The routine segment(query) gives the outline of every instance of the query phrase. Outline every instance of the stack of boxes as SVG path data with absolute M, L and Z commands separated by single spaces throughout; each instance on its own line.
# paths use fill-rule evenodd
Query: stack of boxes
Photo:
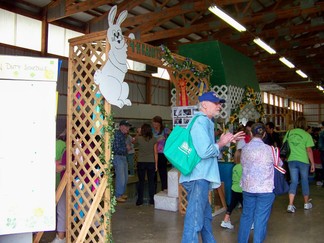
M 180 176 L 178 169 L 172 168 L 168 173 L 168 191 L 162 191 L 154 195 L 155 208 L 170 211 L 179 211 L 179 174 Z M 173 127 L 177 126 L 186 127 L 190 121 L 197 111 L 197 106 L 176 106 L 172 107 L 172 111 Z
M 177 169 L 173 168 L 168 172 L 168 190 L 166 191 L 161 191 L 158 193 L 154 195 L 155 210 L 156 209 L 160 209 L 170 211 L 174 211 L 174 212 L 178 211 L 179 207 L 178 203 L 179 203 L 178 195 L 178 191 L 179 173 Z

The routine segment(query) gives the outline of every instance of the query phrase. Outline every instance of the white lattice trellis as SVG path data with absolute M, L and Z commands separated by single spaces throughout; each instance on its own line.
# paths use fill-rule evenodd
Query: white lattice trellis
M 240 87 L 234 86 L 229 86 L 230 99 L 231 103 L 231 109 L 235 109 L 241 102 L 245 89 Z M 255 93 L 257 97 L 257 101 L 260 101 L 261 103 L 261 93 L 259 92 L 255 92 Z
M 218 97 L 219 97 L 226 100 L 227 102 L 222 105 L 222 109 L 218 117 L 222 118 L 223 119 L 227 122 L 231 114 L 231 110 L 236 109 L 240 104 L 243 98 L 243 96 L 245 89 L 240 87 L 234 86 L 230 86 L 223 85 L 219 86 L 214 86 L 210 88 L 210 91 L 213 91 L 217 93 Z M 253 120 L 259 119 L 260 115 L 257 111 L 253 105 L 248 105 L 244 107 L 240 113 L 239 118 L 242 119 L 244 118 L 248 120 L 250 119 Z M 176 104 L 176 90 L 175 88 L 171 90 L 171 101 L 172 107 L 177 105 Z M 257 99 L 258 102 L 261 102 L 261 93 L 259 92 L 255 92 Z
M 228 92 L 228 88 L 226 85 L 222 85 L 220 86 L 215 86 L 211 87 L 211 91 L 214 91 L 217 95 L 218 97 L 223 99 L 227 101 L 229 100 Z M 222 108 L 218 116 L 219 117 L 223 119 L 226 119 L 230 114 L 230 110 L 231 104 L 228 102 L 224 102 L 226 103 L 222 104 Z

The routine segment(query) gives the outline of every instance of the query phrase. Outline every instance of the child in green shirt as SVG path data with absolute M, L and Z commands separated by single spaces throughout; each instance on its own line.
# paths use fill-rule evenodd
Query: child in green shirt
M 230 218 L 231 213 L 238 203 L 241 203 L 242 207 L 243 205 L 243 198 L 242 189 L 240 185 L 240 182 L 242 174 L 242 167 L 240 163 L 240 157 L 241 149 L 240 149 L 235 152 L 234 160 L 236 164 L 233 168 L 232 173 L 232 178 L 231 197 L 231 201 L 229 207 L 228 207 L 224 218 L 222 222 L 221 223 L 221 227 L 231 229 L 235 228 L 234 227 L 231 223 Z

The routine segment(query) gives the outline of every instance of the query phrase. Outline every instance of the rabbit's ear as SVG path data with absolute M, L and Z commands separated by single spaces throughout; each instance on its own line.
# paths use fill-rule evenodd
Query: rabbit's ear
M 117 12 L 117 7 L 118 6 L 114 5 L 109 12 L 108 16 L 108 20 L 109 26 L 112 26 Z
M 121 23 L 127 18 L 127 14 L 128 14 L 127 10 L 123 10 L 125 11 L 122 11 L 118 17 L 117 22 L 116 20 L 116 25 L 122 26 L 121 25 Z

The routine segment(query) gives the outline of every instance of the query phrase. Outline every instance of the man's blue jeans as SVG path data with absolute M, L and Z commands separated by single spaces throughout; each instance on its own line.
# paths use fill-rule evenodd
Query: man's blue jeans
M 252 224 L 254 223 L 254 234 L 253 243 L 262 243 L 265 239 L 267 231 L 267 226 L 268 222 L 271 212 L 272 207 L 275 197 L 274 193 L 250 193 L 243 191 L 243 210 L 240 221 L 238 240 L 239 243 L 248 243 L 249 237 L 250 232 Z
M 297 161 L 289 161 L 288 164 L 291 180 L 289 192 L 289 194 L 293 194 L 296 195 L 297 188 L 299 179 L 299 174 L 300 174 L 302 190 L 303 196 L 309 196 L 310 193 L 309 188 L 309 183 L 308 179 L 309 173 L 309 169 L 310 165 L 308 164 Z
M 115 194 L 116 198 L 120 197 L 121 196 L 125 193 L 128 180 L 128 165 L 127 161 L 126 156 L 114 155 L 113 162 L 113 164 L 115 172 Z
M 129 174 L 131 175 L 135 175 L 134 166 L 134 153 L 130 153 L 132 154 L 127 154 L 126 159 L 127 157 L 128 166 Z
M 198 237 L 199 233 L 201 234 L 202 241 L 206 243 L 217 243 L 213 235 L 211 221 L 212 223 L 212 213 L 208 198 L 209 192 L 209 182 L 205 180 L 196 180 L 194 181 L 186 182 L 182 183 L 182 185 L 188 193 L 187 198 L 188 204 L 186 209 L 186 213 L 184 221 L 184 226 L 182 238 L 182 243 L 199 243 Z
M 322 167 L 322 180 L 324 180 L 324 151 L 320 151 L 320 156 Z

